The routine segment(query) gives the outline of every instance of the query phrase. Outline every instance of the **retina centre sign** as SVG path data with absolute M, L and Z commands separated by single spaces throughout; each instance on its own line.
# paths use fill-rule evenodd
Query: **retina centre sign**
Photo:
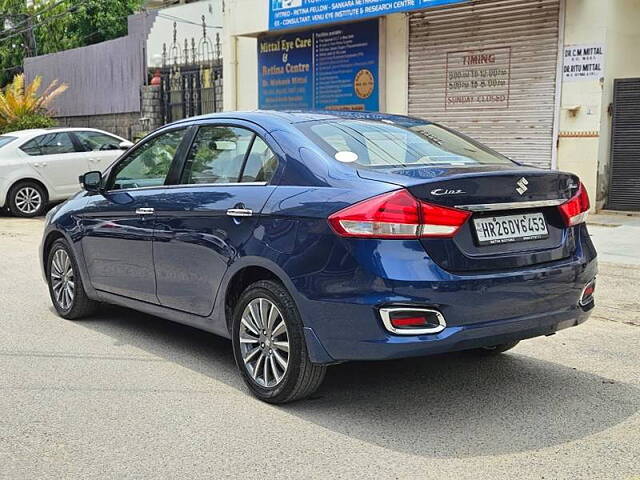
M 294 28 L 375 17 L 395 13 L 464 2 L 469 0 L 270 0 L 269 25 L 270 30 Z
M 352 24 L 342 24 L 320 29 L 277 35 L 265 35 L 258 39 L 258 101 L 260 109 L 287 110 L 361 110 L 379 111 L 379 23 L 376 19 Z

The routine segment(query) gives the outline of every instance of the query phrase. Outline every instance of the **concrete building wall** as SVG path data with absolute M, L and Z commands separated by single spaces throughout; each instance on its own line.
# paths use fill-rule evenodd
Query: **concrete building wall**
M 384 34 L 385 54 L 384 68 L 385 90 L 385 100 L 383 104 L 387 113 L 402 114 L 406 115 L 408 111 L 408 84 L 409 56 L 408 50 L 409 36 L 408 16 L 402 13 L 385 16 Z
M 558 168 L 578 174 L 587 188 L 595 208 L 600 209 L 605 205 L 609 175 L 611 120 L 609 106 L 613 99 L 613 81 L 617 78 L 640 77 L 640 58 L 635 51 L 640 42 L 640 0 L 566 0 L 565 45 L 595 43 L 601 43 L 605 46 L 604 77 L 600 80 L 573 82 L 564 82 L 562 88 L 558 158 Z M 569 109 L 574 107 L 580 107 L 574 116 Z

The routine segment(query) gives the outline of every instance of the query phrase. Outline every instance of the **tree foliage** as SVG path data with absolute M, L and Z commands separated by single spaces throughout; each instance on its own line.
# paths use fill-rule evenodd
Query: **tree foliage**
M 136 12 L 141 6 L 144 0 L 35 0 L 31 6 L 27 6 L 25 0 L 0 0 L 0 87 L 10 81 L 15 74 L 19 73 L 24 57 L 51 53 L 96 43 L 126 35 L 127 31 L 127 16 Z

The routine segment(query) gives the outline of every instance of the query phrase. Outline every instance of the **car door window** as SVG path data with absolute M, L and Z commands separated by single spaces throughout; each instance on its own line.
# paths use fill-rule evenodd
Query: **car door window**
M 244 160 L 255 134 L 251 131 L 243 128 L 220 126 L 202 126 L 198 131 L 188 155 L 182 177 L 181 184 L 236 183 L 239 181 Z
M 69 134 L 64 132 L 59 133 L 52 133 L 39 136 L 27 142 L 19 148 L 30 156 L 50 155 L 59 154 L 72 153 L 76 151 L 74 144 Z
M 278 158 L 261 138 L 256 136 L 246 161 L 241 180 L 243 182 L 269 182 L 273 176 L 278 165 Z
M 117 138 L 111 136 L 100 132 L 88 131 L 76 131 L 75 134 L 85 151 L 96 151 L 117 150 L 121 149 L 119 145 L 121 141 Z
M 134 150 L 117 165 L 111 178 L 109 189 L 118 189 L 163 186 L 176 153 L 185 134 L 186 129 L 178 129 L 156 136 Z

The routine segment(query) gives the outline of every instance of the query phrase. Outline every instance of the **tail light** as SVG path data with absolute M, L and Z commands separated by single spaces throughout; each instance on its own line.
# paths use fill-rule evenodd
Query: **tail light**
M 586 189 L 581 182 L 578 190 L 572 198 L 558 207 L 567 226 L 573 226 L 585 222 L 590 208 L 590 201 Z
M 328 220 L 333 229 L 341 236 L 363 238 L 396 239 L 414 239 L 422 237 L 453 237 L 467 220 L 471 216 L 470 212 L 444 207 L 423 202 L 415 198 L 406 190 L 402 189 L 371 198 L 346 208 L 330 216 Z

